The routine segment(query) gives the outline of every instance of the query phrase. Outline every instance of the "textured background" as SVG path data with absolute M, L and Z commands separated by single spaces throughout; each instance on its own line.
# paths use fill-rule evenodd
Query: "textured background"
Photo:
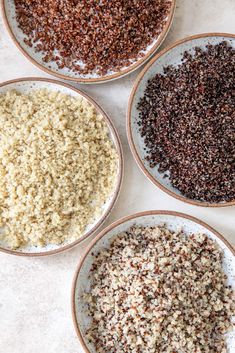
M 73 327 L 70 308 L 70 294 L 73 275 L 80 256 L 87 243 L 69 252 L 52 257 L 35 259 L 27 258 L 20 258 L 0 253 L 0 353 L 83 353 Z M 235 207 L 216 209 L 199 208 L 185 204 L 172 198 L 153 186 L 141 173 L 135 163 L 130 153 L 125 132 L 125 116 L 128 98 L 133 83 L 138 72 L 108 84 L 79 87 L 98 101 L 114 121 L 120 135 L 123 144 L 125 156 L 125 176 L 121 194 L 115 208 L 106 223 L 106 225 L 123 216 L 134 212 L 152 209 L 166 209 L 184 212 L 202 219 L 218 230 L 235 245 Z M 173 25 L 163 46 L 189 35 L 205 32 L 226 32 L 235 33 L 235 0 L 177 0 L 177 7 Z M 0 80 L 3 81 L 24 76 L 40 76 L 49 77 L 26 60 L 14 45 L 3 27 L 2 21 L 0 18 Z

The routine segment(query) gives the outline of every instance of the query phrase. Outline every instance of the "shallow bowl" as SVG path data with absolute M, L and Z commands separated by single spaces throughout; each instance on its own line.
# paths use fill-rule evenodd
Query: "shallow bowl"
M 69 69 L 59 69 L 54 62 L 50 62 L 46 63 L 42 60 L 43 56 L 41 53 L 35 51 L 34 46 L 32 48 L 25 44 L 24 41 L 25 36 L 22 31 L 18 26 L 15 14 L 15 7 L 14 0 L 0 0 L 3 17 L 5 25 L 13 41 L 25 56 L 35 65 L 44 71 L 59 78 L 74 81 L 81 83 L 101 83 L 120 78 L 134 71 L 148 60 L 160 46 L 165 38 L 171 26 L 176 4 L 176 0 L 172 0 L 172 5 L 165 25 L 161 34 L 156 38 L 153 41 L 144 52 L 144 56 L 135 60 L 132 64 L 127 67 L 123 67 L 119 72 L 111 72 L 104 76 L 92 75 L 77 75 Z
M 158 166 L 152 169 L 146 159 L 147 153 L 145 147 L 144 139 L 140 136 L 139 127 L 137 123 L 139 118 L 139 112 L 137 108 L 138 103 L 141 97 L 143 97 L 148 81 L 154 77 L 157 73 L 163 73 L 163 68 L 169 65 L 178 66 L 181 62 L 184 52 L 187 51 L 194 53 L 194 48 L 199 47 L 205 49 L 208 44 L 217 44 L 224 40 L 228 41 L 235 48 L 235 35 L 222 33 L 208 33 L 204 34 L 188 37 L 173 44 L 160 52 L 149 62 L 138 76 L 134 85 L 129 99 L 127 115 L 127 132 L 129 144 L 133 155 L 138 165 L 145 175 L 158 187 L 172 196 L 180 200 L 197 206 L 218 207 L 230 206 L 235 205 L 235 199 L 229 202 L 213 203 L 199 201 L 185 197 L 179 190 L 172 186 L 169 178 L 164 178 L 164 173 L 158 173 Z
M 88 247 L 81 259 L 75 274 L 73 283 L 71 300 L 72 302 L 72 312 L 74 325 L 80 342 L 83 348 L 86 353 L 96 353 L 94 346 L 87 341 L 85 333 L 90 323 L 90 319 L 87 313 L 87 306 L 83 298 L 84 292 L 89 292 L 91 283 L 89 273 L 93 263 L 94 258 L 98 251 L 104 248 L 108 248 L 110 243 L 118 233 L 127 231 L 132 225 L 143 226 L 153 226 L 165 224 L 171 230 L 176 231 L 182 228 L 186 234 L 199 233 L 203 233 L 217 242 L 224 252 L 224 262 L 223 264 L 224 270 L 228 277 L 228 284 L 235 288 L 235 251 L 225 238 L 216 231 L 205 223 L 193 217 L 181 213 L 169 211 L 147 211 L 125 217 L 115 222 L 106 228 L 100 234 L 99 233 Z M 231 353 L 235 351 L 235 329 L 227 335 L 227 343 Z
M 58 245 L 48 245 L 45 247 L 29 247 L 21 248 L 18 250 L 12 250 L 2 241 L 0 241 L 0 250 L 14 255 L 33 256 L 39 256 L 55 254 L 69 249 L 80 243 L 86 239 L 100 227 L 110 213 L 116 201 L 120 191 L 123 172 L 123 156 L 121 143 L 116 130 L 111 120 L 98 104 L 94 100 L 84 93 L 67 84 L 55 80 L 36 78 L 23 78 L 5 82 L 0 85 L 0 94 L 13 89 L 26 94 L 32 90 L 46 88 L 53 91 L 58 91 L 74 97 L 82 97 L 95 107 L 96 111 L 102 115 L 106 122 L 109 130 L 111 140 L 112 140 L 118 154 L 118 165 L 117 180 L 112 194 L 103 206 L 102 215 L 92 223 L 88 225 L 82 237 L 78 238 L 76 241 L 65 243 Z

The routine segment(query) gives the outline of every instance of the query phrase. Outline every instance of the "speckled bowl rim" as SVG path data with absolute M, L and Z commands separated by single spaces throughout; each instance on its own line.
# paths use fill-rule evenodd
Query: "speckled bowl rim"
M 161 33 L 152 48 L 140 59 L 134 64 L 128 67 L 122 71 L 104 77 L 90 78 L 80 78 L 72 77 L 62 74 L 56 72 L 45 67 L 39 63 L 27 53 L 18 41 L 15 36 L 13 32 L 7 17 L 5 6 L 5 0 L 0 0 L 0 6 L 2 10 L 2 14 L 5 26 L 10 36 L 14 43 L 26 58 L 33 64 L 45 72 L 58 78 L 66 80 L 72 81 L 83 84 L 102 83 L 108 82 L 125 76 L 133 72 L 151 58 L 155 52 L 161 45 L 166 37 L 169 31 L 172 24 L 176 6 L 176 0 L 172 0 L 171 10 L 170 10 L 167 21 L 162 32 Z
M 131 113 L 133 105 L 134 98 L 137 91 L 142 80 L 147 72 L 154 63 L 162 56 L 166 53 L 170 51 L 174 48 L 180 45 L 195 39 L 198 39 L 208 37 L 226 37 L 235 38 L 235 34 L 216 32 L 211 33 L 206 33 L 195 35 L 189 36 L 185 38 L 175 42 L 173 44 L 162 50 L 152 58 L 140 73 L 137 78 L 132 89 L 128 102 L 126 128 L 128 141 L 131 151 L 136 162 L 139 167 L 148 179 L 156 186 L 171 196 L 183 202 L 197 206 L 206 207 L 226 207 L 235 205 L 235 200 L 227 202 L 221 203 L 215 203 L 203 202 L 187 198 L 180 195 L 170 190 L 153 177 L 144 165 L 142 160 L 136 149 L 132 133 L 131 125 L 132 115 Z
M 86 344 L 78 324 L 76 317 L 76 306 L 75 302 L 76 288 L 78 281 L 78 277 L 80 273 L 81 268 L 87 256 L 96 243 L 110 231 L 121 224 L 133 219 L 138 218 L 145 216 L 160 215 L 174 216 L 185 219 L 189 220 L 204 227 L 211 232 L 224 243 L 227 248 L 229 249 L 235 257 L 235 250 L 228 240 L 223 237 L 220 233 L 203 221 L 202 221 L 195 217 L 182 213 L 174 211 L 162 210 L 151 210 L 137 213 L 127 216 L 123 217 L 120 219 L 114 222 L 108 226 L 98 234 L 88 246 L 84 252 L 78 264 L 73 280 L 71 294 L 71 304 L 72 318 L 73 322 L 79 341 L 83 348 L 86 353 L 91 353 L 89 349 Z
M 83 97 L 96 108 L 96 109 L 104 118 L 109 128 L 112 132 L 118 155 L 119 167 L 116 186 L 110 204 L 96 225 L 80 238 L 70 244 L 66 245 L 54 250 L 45 251 L 37 252 L 22 252 L 4 248 L 5 247 L 0 246 L 0 252 L 8 253 L 9 254 L 19 256 L 36 257 L 53 255 L 69 250 L 74 247 L 81 243 L 94 233 L 100 227 L 110 214 L 115 204 L 120 193 L 123 178 L 124 162 L 123 152 L 121 142 L 117 131 L 112 121 L 109 117 L 96 101 L 88 95 L 80 90 L 66 83 L 57 80 L 44 78 L 32 77 L 25 77 L 23 78 L 15 79 L 7 81 L 0 83 L 0 88 L 8 85 L 14 83 L 24 82 L 31 81 L 50 83 L 67 88 L 74 91 Z

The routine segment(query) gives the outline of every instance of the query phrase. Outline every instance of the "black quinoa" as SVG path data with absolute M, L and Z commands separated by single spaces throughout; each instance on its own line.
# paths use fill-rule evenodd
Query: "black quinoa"
M 173 186 L 177 188 L 186 198 L 214 203 L 231 201 L 235 199 L 235 50 L 228 42 L 224 41 L 216 45 L 208 45 L 204 51 L 196 46 L 194 53 L 184 52 L 182 62 L 178 67 L 169 66 L 164 68 L 164 74 L 158 74 L 148 82 L 144 96 L 140 101 L 138 107 L 140 112 L 139 123 L 141 135 L 144 139 L 147 150 L 147 159 L 151 167 L 158 167 L 158 172 L 167 174 Z

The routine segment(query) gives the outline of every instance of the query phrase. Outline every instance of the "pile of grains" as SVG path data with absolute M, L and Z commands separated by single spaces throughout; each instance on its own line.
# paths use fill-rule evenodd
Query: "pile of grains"
M 143 51 L 159 36 L 165 27 L 172 4 L 172 0 L 104 0 L 100 1 L 94 0 L 48 0 L 44 1 L 38 0 L 15 0 L 16 16 L 19 25 L 26 37 L 24 42 L 30 46 L 36 45 L 36 50 L 42 52 L 45 62 L 54 61 L 60 69 L 65 67 L 75 72 L 83 74 L 93 73 L 104 75 L 111 71 L 118 71 L 122 68 L 129 65 L 139 57 L 143 56 Z
M 144 96 L 139 103 L 140 118 L 139 122 L 141 135 L 144 139 L 147 150 L 148 160 L 151 167 L 157 166 L 160 173 L 168 172 L 171 183 L 187 198 L 210 202 L 220 202 L 231 201 L 235 199 L 235 58 L 235 50 L 225 41 L 217 45 L 208 45 L 206 51 L 196 47 L 193 56 L 188 52 L 184 53 L 182 64 L 177 67 L 168 66 L 164 70 L 164 74 L 158 74 L 148 82 Z
M 58 92 L 45 90 L 36 90 L 27 95 L 12 90 L 0 96 L 0 226 L 4 228 L 2 236 L 11 248 L 17 248 L 26 245 L 42 246 L 53 243 L 58 244 L 76 239 L 83 235 L 85 228 L 99 216 L 102 211 L 102 206 L 112 194 L 117 178 L 118 155 L 110 139 L 107 125 L 103 117 L 83 98 L 74 98 Z
M 107 249 L 102 250 L 96 255 L 90 274 L 92 281 L 90 293 L 85 295 L 92 321 L 87 333 L 87 339 L 95 345 L 96 353 L 194 353 L 198 352 L 213 353 L 227 353 L 224 334 L 232 327 L 231 319 L 235 312 L 235 303 L 232 288 L 226 285 L 227 279 L 222 267 L 223 255 L 216 242 L 202 234 L 195 234 L 188 236 L 182 231 L 176 232 L 169 231 L 165 226 L 149 227 L 140 227 L 134 226 L 124 233 L 118 235 Z

